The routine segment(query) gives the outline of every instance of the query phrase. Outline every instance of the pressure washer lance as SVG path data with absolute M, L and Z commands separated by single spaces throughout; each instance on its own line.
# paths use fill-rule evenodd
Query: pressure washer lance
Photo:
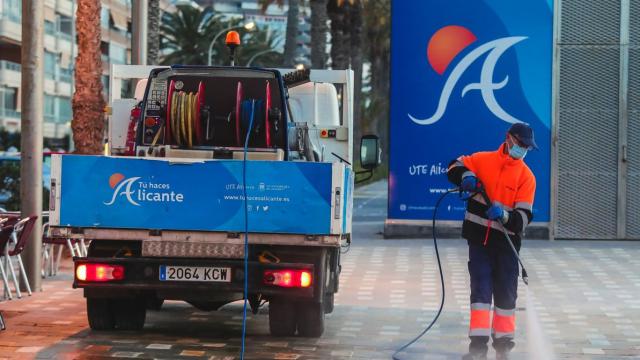
M 528 286 L 528 275 L 526 270 L 520 257 L 518 252 L 515 247 L 510 237 L 506 228 L 501 219 L 500 218 L 498 222 L 506 238 L 506 239 L 518 261 L 522 269 L 522 279 L 524 284 Z M 481 188 L 478 192 L 486 202 L 487 206 L 491 206 L 492 203 L 486 192 L 484 188 Z

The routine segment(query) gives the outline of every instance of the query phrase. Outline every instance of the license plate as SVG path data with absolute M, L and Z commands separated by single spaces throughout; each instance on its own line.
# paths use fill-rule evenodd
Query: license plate
M 226 267 L 204 267 L 182 266 L 170 266 L 162 265 L 160 268 L 160 281 L 188 281 L 211 282 L 231 282 L 231 269 Z

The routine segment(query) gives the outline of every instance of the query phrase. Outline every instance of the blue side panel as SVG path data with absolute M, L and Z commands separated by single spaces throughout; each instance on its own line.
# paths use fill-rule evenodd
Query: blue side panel
M 64 226 L 237 232 L 244 231 L 244 201 L 242 185 L 242 161 L 207 161 L 185 164 L 158 160 L 67 155 L 62 157 L 60 224 Z M 330 234 L 332 165 L 328 163 L 314 163 L 251 161 L 247 165 L 247 196 L 249 208 L 249 230 L 255 232 L 315 234 Z

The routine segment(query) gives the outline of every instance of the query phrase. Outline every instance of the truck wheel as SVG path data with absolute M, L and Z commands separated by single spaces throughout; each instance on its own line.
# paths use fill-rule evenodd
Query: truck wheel
M 88 323 L 92 330 L 102 331 L 113 330 L 115 327 L 115 317 L 111 306 L 111 302 L 109 299 L 95 298 L 86 298 Z
M 116 327 L 120 330 L 141 330 L 144 326 L 146 315 L 146 301 L 143 299 L 134 298 L 136 299 L 126 298 L 128 299 L 119 299 L 114 302 L 114 310 Z
M 334 293 L 325 293 L 323 301 L 323 306 L 324 312 L 325 314 L 329 314 L 333 312 L 334 308 Z
M 325 311 L 324 311 L 322 303 L 308 302 L 301 302 L 297 304 L 297 321 L 298 335 L 305 337 L 319 337 L 323 334 L 324 330 Z
M 269 326 L 271 335 L 276 336 L 294 336 L 296 331 L 296 316 L 294 304 L 286 301 L 272 300 L 269 303 Z
M 164 302 L 164 299 L 162 299 L 158 298 L 154 296 L 152 297 L 148 297 L 146 300 L 146 308 L 149 310 L 153 310 L 157 311 L 161 310 L 162 306 Z

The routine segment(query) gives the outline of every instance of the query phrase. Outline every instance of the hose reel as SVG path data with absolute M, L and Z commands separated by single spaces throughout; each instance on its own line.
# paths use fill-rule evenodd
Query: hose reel
M 204 141 L 203 134 L 202 118 L 201 113 L 204 109 L 204 85 L 201 81 L 198 86 L 198 91 L 194 92 L 183 91 L 176 89 L 176 81 L 172 80 L 170 83 L 167 105 L 167 118 L 166 123 L 167 143 L 190 148 L 194 146 L 203 145 Z M 205 114 L 210 114 L 207 110 Z

